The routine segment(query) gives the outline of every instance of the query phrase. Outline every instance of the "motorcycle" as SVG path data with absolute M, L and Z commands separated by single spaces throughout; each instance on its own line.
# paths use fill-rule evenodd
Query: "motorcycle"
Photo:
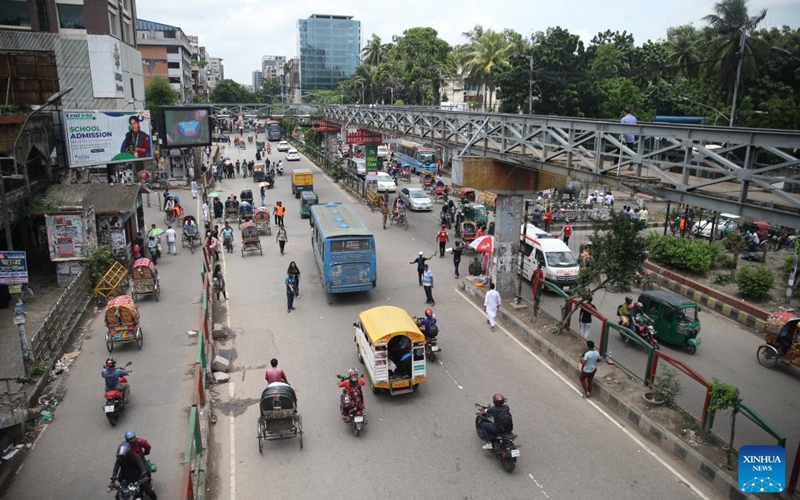
M 448 211 L 445 211 L 447 210 L 441 212 L 440 217 L 440 225 L 445 225 L 448 230 L 453 228 L 452 227 L 452 223 Z
M 117 491 L 116 500 L 142 500 L 143 497 L 140 486 L 145 479 L 130 483 L 123 481 L 116 483 L 114 489 Z
M 517 460 L 520 455 L 520 445 L 515 445 L 514 440 L 517 436 L 511 432 L 504 434 L 500 434 L 492 440 L 492 452 L 500 461 L 503 468 L 506 472 L 512 472 L 515 468 Z M 482 409 L 482 413 L 477 413 L 475 419 L 476 432 L 481 439 L 485 439 L 485 432 L 480 426 L 483 421 L 493 422 L 493 418 L 485 413 L 490 407 L 489 405 L 482 405 L 476 402 L 474 407 Z
M 426 331 L 422 332 L 425 337 L 425 348 L 426 358 L 433 362 L 436 362 L 437 353 L 442 352 L 437 341 L 439 330 L 437 323 L 435 323 L 430 327 L 430 331 Z M 423 318 L 414 317 L 414 320 L 418 328 L 421 326 L 421 322 Z
M 652 345 L 655 350 L 660 350 L 660 345 L 658 341 L 655 336 L 655 330 L 652 325 L 636 324 L 634 329 L 631 330 L 645 341 Z M 623 340 L 627 343 L 629 340 L 623 336 Z
M 368 423 L 364 409 L 363 400 L 363 394 L 359 386 L 348 390 L 344 387 L 340 399 L 340 403 L 341 407 L 348 408 L 348 411 L 346 423 L 352 426 L 352 429 L 355 436 L 358 436 L 364 425 Z M 341 375 L 336 375 L 340 381 L 344 380 Z M 362 373 L 361 378 L 366 377 Z
M 282 164 L 279 164 L 278 167 L 278 174 L 279 176 L 283 176 L 284 172 L 284 168 Z
M 106 390 L 104 397 L 105 398 L 104 411 L 107 418 L 112 427 L 116 425 L 118 418 L 125 409 L 125 405 L 121 390 L 117 389 Z M 122 384 L 127 383 L 127 377 L 121 376 L 118 381 Z M 125 364 L 125 369 L 133 363 L 129 362 Z

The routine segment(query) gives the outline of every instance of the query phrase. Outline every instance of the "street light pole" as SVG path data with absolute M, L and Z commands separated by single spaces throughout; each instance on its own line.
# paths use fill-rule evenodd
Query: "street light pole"
M 737 104 L 739 86 L 744 56 L 744 52 L 746 39 L 746 35 L 744 27 L 740 28 L 741 36 L 739 51 L 739 57 L 736 76 L 732 106 L 730 115 L 729 126 L 733 128 Z
M 529 76 L 529 99 L 528 114 L 532 116 L 532 88 L 533 66 L 534 61 L 533 56 L 529 55 L 524 56 L 529 60 L 530 65 Z
M 684 96 L 680 98 L 685 101 L 690 102 L 708 109 L 714 111 L 716 115 L 714 124 L 716 127 L 717 120 L 721 117 L 729 121 L 729 117 L 725 115 L 717 109 L 710 106 L 694 100 Z

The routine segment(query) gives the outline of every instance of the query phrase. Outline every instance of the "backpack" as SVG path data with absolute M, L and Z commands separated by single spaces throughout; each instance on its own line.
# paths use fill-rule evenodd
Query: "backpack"
M 513 431 L 513 419 L 510 410 L 507 406 L 503 406 L 498 408 L 498 410 L 495 415 L 494 420 L 495 425 L 500 433 L 509 433 Z

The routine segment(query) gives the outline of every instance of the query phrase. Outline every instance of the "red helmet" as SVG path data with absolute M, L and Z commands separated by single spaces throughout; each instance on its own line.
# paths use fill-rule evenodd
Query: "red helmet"
M 493 401 L 494 405 L 498 406 L 503 404 L 506 402 L 506 398 L 500 393 L 496 393 L 493 397 Z
M 430 309 L 426 309 L 424 312 L 425 316 L 428 317 L 432 317 L 433 315 L 433 311 Z
M 111 357 L 110 357 L 106 359 L 105 366 L 108 368 L 112 368 L 116 366 L 117 362 L 115 358 Z

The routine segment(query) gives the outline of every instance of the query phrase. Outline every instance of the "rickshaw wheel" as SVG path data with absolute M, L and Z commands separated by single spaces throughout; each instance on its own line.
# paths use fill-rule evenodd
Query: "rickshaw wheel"
M 109 353 L 113 352 L 114 343 L 113 341 L 107 333 L 105 337 L 106 343 L 106 347 Z
M 696 345 L 688 343 L 684 345 L 684 350 L 688 353 L 686 354 L 692 355 L 696 353 L 697 347 Z
M 297 418 L 297 431 L 299 439 L 300 447 L 302 450 L 303 448 L 303 436 L 302 423 L 302 419 L 300 415 L 298 415 Z
M 758 348 L 757 353 L 757 358 L 760 364 L 765 367 L 770 368 L 774 368 L 777 364 L 779 357 L 779 355 L 776 349 L 770 345 L 763 345 Z
M 155 293 L 155 297 L 157 301 L 160 301 L 160 285 L 156 285 Z
M 241 246 L 241 255 L 243 259 L 244 257 L 245 251 L 245 247 L 243 243 Z
M 257 436 L 259 453 L 263 455 L 262 435 L 263 437 L 262 431 L 262 427 L 263 425 L 261 420 L 260 419 L 257 423 Z
M 189 241 L 189 245 L 192 255 L 194 252 L 194 247 L 193 243 L 194 239 L 192 237 Z
M 263 256 L 263 251 L 262 246 L 259 240 L 259 245 L 258 247 L 260 255 Z
M 137 327 L 136 334 L 136 344 L 138 349 L 141 350 L 143 346 L 143 333 L 141 327 Z
M 403 222 L 404 230 L 408 230 L 409 226 L 407 215 Z

